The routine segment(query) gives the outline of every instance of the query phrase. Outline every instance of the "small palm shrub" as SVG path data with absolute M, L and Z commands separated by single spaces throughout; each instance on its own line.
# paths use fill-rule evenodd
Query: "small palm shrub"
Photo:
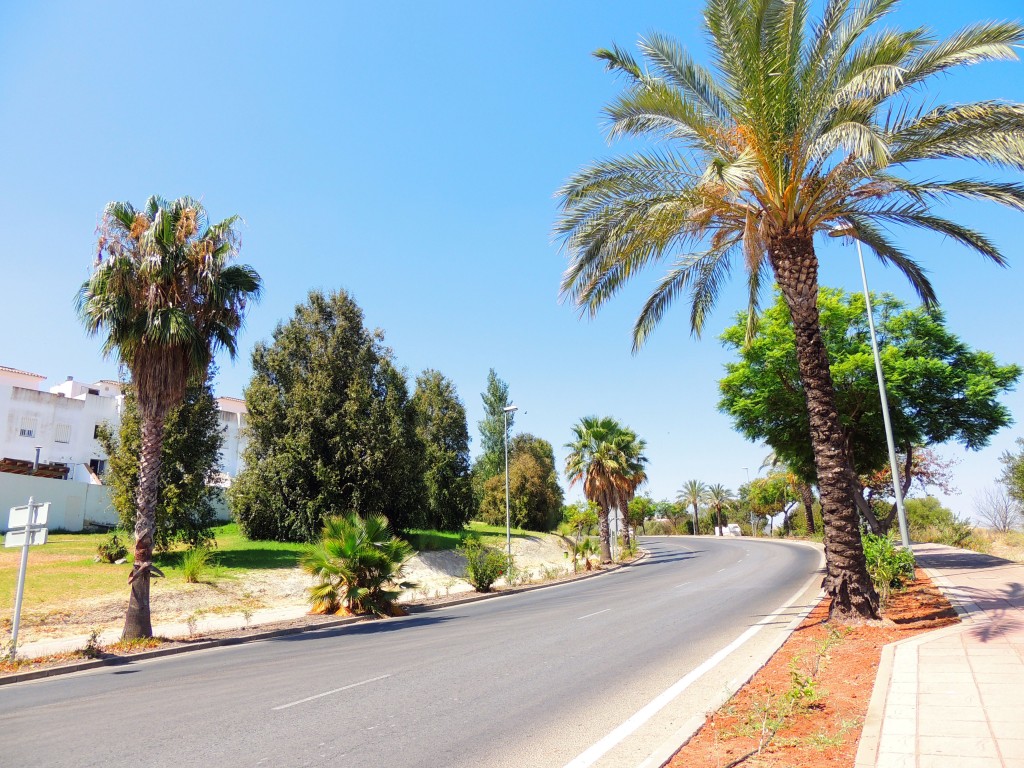
M 111 532 L 107 539 L 100 543 L 97 548 L 97 562 L 114 563 L 123 558 L 127 557 L 128 551 L 124 532 L 120 532 L 116 530 Z
M 893 590 L 899 590 L 914 579 L 915 558 L 909 549 L 897 549 L 889 537 L 865 533 L 862 537 L 868 572 L 884 605 Z
M 364 519 L 354 512 L 326 519 L 320 542 L 307 547 L 300 560 L 301 567 L 315 578 L 315 584 L 309 588 L 310 601 L 315 612 L 334 613 L 344 609 L 354 613 L 369 613 L 379 616 L 397 615 L 395 603 L 404 589 L 415 588 L 415 584 L 402 580 L 406 564 L 414 552 L 408 543 L 393 535 L 387 518 L 381 515 L 371 515 Z
M 211 566 L 211 553 L 209 549 L 204 547 L 194 547 L 187 550 L 183 555 L 181 565 L 183 576 L 187 583 L 200 583 L 207 575 Z
M 574 571 L 578 569 L 579 565 L 582 565 L 586 571 L 593 570 L 599 554 L 599 544 L 593 539 L 588 537 L 580 540 L 573 545 L 573 555 Z
M 466 578 L 477 592 L 488 593 L 496 580 L 504 575 L 509 564 L 507 555 L 497 548 L 484 545 L 477 536 L 468 536 L 460 550 L 466 558 Z

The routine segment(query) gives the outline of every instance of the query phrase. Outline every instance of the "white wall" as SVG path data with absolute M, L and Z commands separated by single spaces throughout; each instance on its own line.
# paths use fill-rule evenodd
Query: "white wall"
M 87 524 L 117 525 L 117 516 L 111 504 L 109 488 L 105 486 L 0 472 L 0 530 L 6 531 L 10 507 L 26 505 L 31 496 L 37 503 L 51 503 L 47 525 L 50 530 L 59 529 L 78 532 Z

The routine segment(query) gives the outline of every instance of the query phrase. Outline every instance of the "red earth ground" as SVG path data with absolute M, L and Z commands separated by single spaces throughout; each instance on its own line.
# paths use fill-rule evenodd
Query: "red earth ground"
M 791 768 L 852 767 L 883 646 L 958 621 L 954 610 L 920 569 L 914 582 L 903 592 L 891 595 L 880 622 L 851 627 L 834 627 L 827 623 L 828 600 L 823 600 L 765 666 L 719 711 L 709 716 L 703 727 L 671 760 L 670 768 Z

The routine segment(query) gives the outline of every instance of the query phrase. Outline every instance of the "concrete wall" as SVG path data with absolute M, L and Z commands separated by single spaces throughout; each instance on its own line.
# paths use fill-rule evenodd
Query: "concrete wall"
M 85 524 L 96 523 L 106 525 L 117 525 L 117 516 L 111 504 L 109 487 L 72 481 L 41 478 L 0 472 L 0 530 L 6 531 L 10 507 L 26 505 L 31 496 L 38 503 L 50 502 L 48 529 L 60 529 L 80 532 Z

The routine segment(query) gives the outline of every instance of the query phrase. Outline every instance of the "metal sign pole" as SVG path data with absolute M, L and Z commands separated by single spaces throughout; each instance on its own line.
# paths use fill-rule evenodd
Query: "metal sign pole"
M 24 531 L 24 539 L 17 583 L 12 630 L 12 638 L 10 650 L 10 658 L 12 662 L 16 659 L 17 640 L 20 624 L 20 616 L 22 605 L 32 527 L 35 519 L 36 504 L 31 496 L 28 503 L 28 511 Z

